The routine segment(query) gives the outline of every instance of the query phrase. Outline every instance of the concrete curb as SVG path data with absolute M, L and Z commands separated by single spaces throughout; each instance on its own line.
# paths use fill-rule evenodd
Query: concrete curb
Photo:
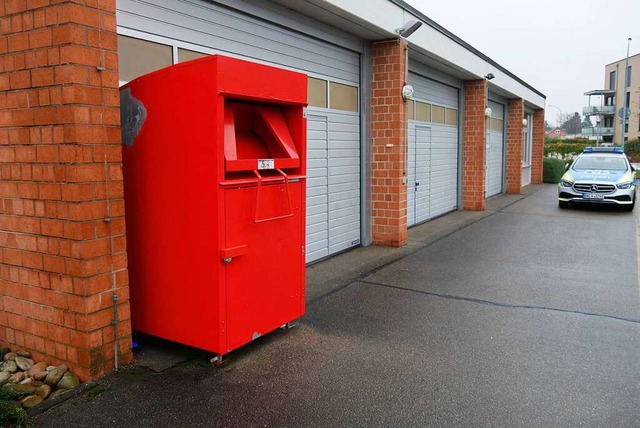
M 27 410 L 27 416 L 32 417 L 38 415 L 47 411 L 63 403 L 72 398 L 76 397 L 93 389 L 99 384 L 93 380 L 88 382 L 84 383 L 52 400 L 46 400 L 39 405 L 33 408 Z

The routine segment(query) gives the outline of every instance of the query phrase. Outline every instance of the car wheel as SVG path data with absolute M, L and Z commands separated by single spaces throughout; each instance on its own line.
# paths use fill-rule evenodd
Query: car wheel
M 565 201 L 558 201 L 559 208 L 563 209 L 567 209 L 569 206 L 569 202 Z

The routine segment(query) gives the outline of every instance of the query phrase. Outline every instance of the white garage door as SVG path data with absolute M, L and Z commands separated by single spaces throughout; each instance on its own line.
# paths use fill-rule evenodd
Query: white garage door
M 488 119 L 486 149 L 486 197 L 490 197 L 503 192 L 504 153 L 504 105 L 489 100 L 488 105 L 492 112 L 491 118 Z
M 152 2 L 140 0 L 117 0 L 117 11 L 121 80 L 125 81 L 170 64 L 195 58 L 207 54 L 219 53 L 244 58 L 309 73 L 308 143 L 307 200 L 307 263 L 360 244 L 360 126 L 359 101 L 360 53 L 306 35 L 300 31 L 287 30 L 281 23 L 291 19 L 299 27 L 304 21 L 291 16 L 291 12 L 251 0 L 235 2 L 243 6 L 261 19 L 224 6 L 201 0 L 156 0 Z M 309 33 L 322 37 L 320 26 L 316 23 L 309 23 Z M 337 31 L 327 34 L 328 39 L 335 40 Z M 353 46 L 355 42 L 351 39 L 345 46 Z
M 408 225 L 411 226 L 457 209 L 458 193 L 458 89 L 426 78 L 410 72 L 410 82 L 415 90 L 414 101 L 410 103 L 408 138 L 408 170 L 407 217 Z

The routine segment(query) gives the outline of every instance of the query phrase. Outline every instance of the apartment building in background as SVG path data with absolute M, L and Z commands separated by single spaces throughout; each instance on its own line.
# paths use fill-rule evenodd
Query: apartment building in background
M 606 143 L 614 143 L 620 145 L 622 137 L 624 141 L 640 139 L 640 53 L 629 57 L 628 62 L 628 74 L 624 72 L 626 57 L 605 66 L 605 88 L 584 93 L 589 97 L 589 105 L 583 108 L 584 114 L 595 118 L 595 126 L 591 128 L 583 128 L 583 134 Z M 626 104 L 628 111 L 628 119 L 624 125 L 621 116 L 621 111 Z

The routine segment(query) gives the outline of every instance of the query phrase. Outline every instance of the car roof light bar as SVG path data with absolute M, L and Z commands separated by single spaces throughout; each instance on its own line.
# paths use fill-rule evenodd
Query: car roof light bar
M 623 149 L 620 147 L 585 147 L 583 151 L 583 153 L 604 152 L 623 153 Z

